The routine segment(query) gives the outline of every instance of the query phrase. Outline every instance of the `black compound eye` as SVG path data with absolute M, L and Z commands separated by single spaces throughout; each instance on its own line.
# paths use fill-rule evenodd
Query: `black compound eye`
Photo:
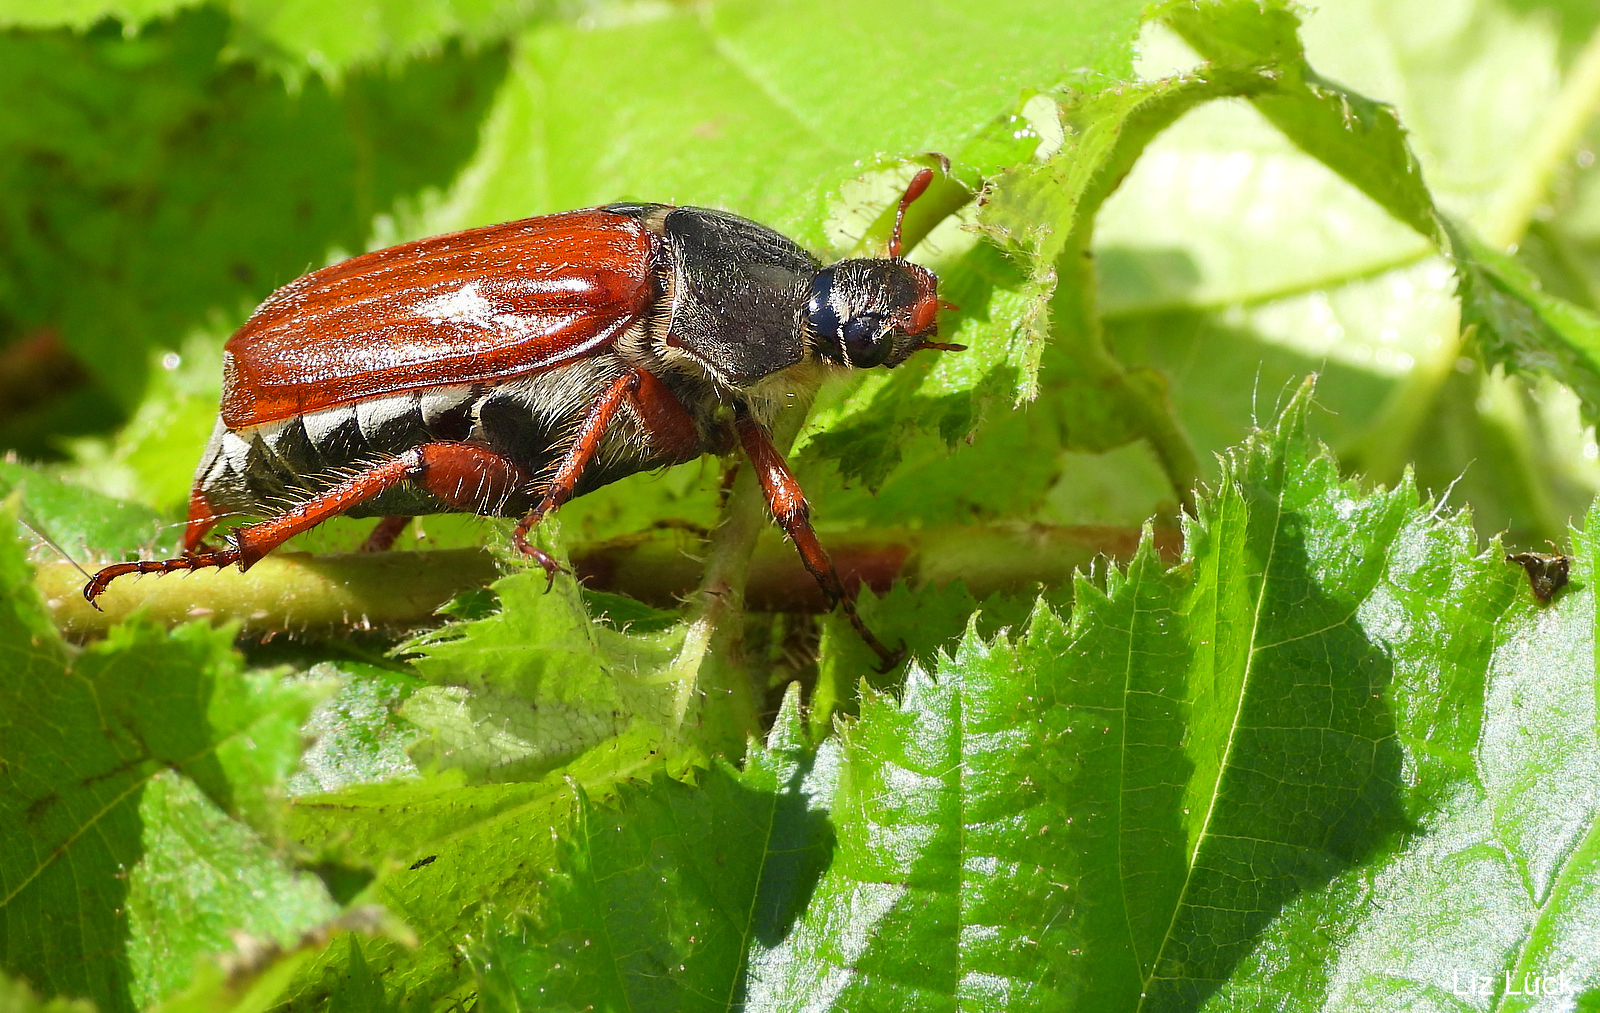
M 862 314 L 845 322 L 842 329 L 840 344 L 850 364 L 858 368 L 870 368 L 880 365 L 888 356 L 892 348 L 892 343 L 883 331 L 883 318 L 874 314 Z

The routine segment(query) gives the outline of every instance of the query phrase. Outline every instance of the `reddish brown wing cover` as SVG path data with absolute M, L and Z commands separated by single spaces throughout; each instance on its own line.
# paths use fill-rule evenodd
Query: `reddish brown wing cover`
M 447 384 L 501 379 L 550 367 L 582 357 L 609 343 L 646 309 L 654 296 L 651 268 L 655 239 L 632 218 L 593 209 L 527 219 L 434 237 L 366 254 L 309 274 L 276 291 L 226 344 L 221 419 L 231 428 L 268 422 L 363 398 Z

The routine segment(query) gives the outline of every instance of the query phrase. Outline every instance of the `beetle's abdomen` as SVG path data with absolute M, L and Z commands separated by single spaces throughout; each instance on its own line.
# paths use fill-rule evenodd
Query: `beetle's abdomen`
M 480 385 L 460 385 L 409 392 L 321 409 L 274 422 L 228 430 L 220 418 L 196 474 L 196 485 L 216 512 L 257 517 L 270 516 L 307 499 L 358 470 L 422 444 L 442 440 L 460 440 L 470 437 L 475 409 L 486 397 L 489 389 Z M 352 516 L 427 514 L 444 509 L 435 498 L 408 484 L 394 488 L 348 512 Z
M 468 442 L 496 451 L 532 478 L 530 489 L 481 501 L 477 513 L 517 517 L 530 510 L 589 409 L 621 368 L 610 356 L 601 355 L 505 383 L 451 385 L 411 391 L 339 405 L 264 424 L 228 429 L 220 419 L 197 471 L 195 485 L 218 515 L 270 516 L 307 499 L 348 476 L 422 444 L 439 441 Z M 585 471 L 578 494 L 641 471 L 676 463 L 712 449 L 710 414 L 694 420 L 695 445 L 654 446 L 632 411 L 623 411 L 613 420 L 597 460 Z M 348 511 L 347 516 L 409 516 L 460 510 L 407 483 L 388 490 Z

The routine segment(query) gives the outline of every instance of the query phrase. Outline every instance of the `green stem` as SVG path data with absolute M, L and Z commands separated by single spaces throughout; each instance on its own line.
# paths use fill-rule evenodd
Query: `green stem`
M 500 575 L 487 550 L 454 549 L 409 552 L 332 554 L 274 553 L 243 574 L 233 569 L 120 580 L 101 599 L 105 612 L 95 612 L 81 598 L 83 575 L 68 563 L 40 563 L 34 577 L 58 627 L 76 638 L 96 637 L 137 610 L 156 623 L 172 626 L 196 619 L 238 622 L 249 635 L 281 631 L 335 632 L 365 625 L 404 628 L 436 622 L 435 610 L 459 593 L 488 584 Z M 573 550 L 572 565 L 586 587 L 623 594 L 662 608 L 677 608 L 688 596 L 699 595 L 691 621 L 709 616 L 718 623 L 730 623 L 737 613 L 730 600 L 757 611 L 817 613 L 827 608 L 821 594 L 791 548 L 766 520 L 764 501 L 737 488 L 704 568 L 696 560 L 707 548 L 684 531 L 660 531 Z M 843 578 L 885 593 L 895 581 L 939 588 L 961 579 L 976 597 L 1067 584 L 1074 569 L 1086 569 L 1097 556 L 1128 560 L 1139 543 L 1137 528 L 1101 526 L 999 525 L 880 530 L 823 536 Z M 1157 547 L 1171 560 L 1180 548 L 1176 531 L 1157 531 Z M 706 636 L 694 651 L 679 656 L 686 664 L 718 649 L 717 639 Z M 744 547 L 754 534 L 753 553 Z
M 1482 238 L 1495 248 L 1506 248 L 1519 241 L 1540 204 L 1546 199 L 1552 179 L 1558 167 L 1576 147 L 1588 126 L 1600 110 L 1600 28 L 1589 37 L 1569 69 L 1560 93 L 1542 121 L 1540 129 L 1526 148 L 1527 156 L 1497 192 L 1481 228 Z
M 1149 385 L 1139 385 L 1129 371 L 1109 353 L 1105 346 L 1103 323 L 1097 303 L 1098 279 L 1091 251 L 1092 221 L 1085 219 L 1074 230 L 1054 264 L 1058 276 L 1050 304 L 1051 327 L 1055 340 L 1068 347 L 1073 370 L 1108 393 L 1127 430 L 1148 440 L 1162 466 L 1178 503 L 1192 514 L 1199 466 L 1195 451 L 1162 392 Z
M 1479 227 L 1485 242 L 1498 249 L 1507 249 L 1522 239 L 1539 205 L 1545 200 L 1556 169 L 1581 140 L 1584 131 L 1600 109 L 1600 31 L 1593 32 L 1569 70 L 1563 88 L 1526 149 L 1528 154 L 1497 192 Z M 1432 355 L 1420 360 L 1395 389 L 1361 442 L 1348 456 L 1350 464 L 1380 484 L 1397 481 L 1418 432 L 1462 354 L 1468 336 L 1453 321 L 1441 329 L 1439 346 Z M 1491 396 L 1488 424 L 1508 428 L 1521 424 L 1522 419 L 1506 414 L 1507 399 Z M 1489 386 L 1503 384 L 1505 380 L 1486 373 L 1482 381 Z

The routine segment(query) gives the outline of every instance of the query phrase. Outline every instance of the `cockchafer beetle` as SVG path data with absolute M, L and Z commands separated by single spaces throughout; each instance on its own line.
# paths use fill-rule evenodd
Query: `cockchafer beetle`
M 775 518 L 832 605 L 842 607 L 855 630 L 888 667 L 898 658 L 869 631 L 810 525 L 807 499 L 769 436 L 771 418 L 795 394 L 810 395 L 829 368 L 895 367 L 918 349 L 963 350 L 931 339 L 941 303 L 934 274 L 901 258 L 905 210 L 930 185 L 933 170 L 922 169 L 899 201 L 887 259 L 846 259 L 826 268 L 790 239 L 753 221 L 712 209 L 623 202 L 463 231 L 365 254 L 304 276 L 272 294 L 226 344 L 220 415 L 196 473 L 181 557 L 106 565 L 83 589 L 90 604 L 117 577 L 252 564 L 293 536 L 337 515 L 383 517 L 365 547 L 388 548 L 412 516 L 446 511 L 520 517 L 513 541 L 554 579 L 560 565 L 526 538 L 532 527 L 571 498 L 630 475 L 743 446 Z M 222 549 L 202 543 L 220 517 L 232 514 L 269 518 L 231 531 Z

